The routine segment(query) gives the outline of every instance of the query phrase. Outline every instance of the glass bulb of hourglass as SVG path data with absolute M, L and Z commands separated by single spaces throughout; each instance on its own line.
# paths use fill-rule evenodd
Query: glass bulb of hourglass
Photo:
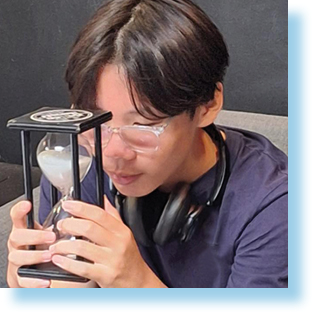
M 56 203 L 43 224 L 43 229 L 51 228 L 57 234 L 57 240 L 64 239 L 71 239 L 72 235 L 61 235 L 57 227 L 57 223 L 61 220 L 72 216 L 62 209 L 62 202 L 66 200 L 71 200 L 73 188 L 72 155 L 70 141 L 70 135 L 66 134 L 53 134 L 49 133 L 40 142 L 37 149 L 37 160 L 40 168 L 45 176 L 62 194 L 62 198 Z M 88 172 L 90 168 L 92 160 L 92 150 L 88 142 L 83 136 L 79 136 L 78 139 L 79 144 L 78 148 L 79 156 L 78 162 L 79 166 L 80 181 L 82 181 Z

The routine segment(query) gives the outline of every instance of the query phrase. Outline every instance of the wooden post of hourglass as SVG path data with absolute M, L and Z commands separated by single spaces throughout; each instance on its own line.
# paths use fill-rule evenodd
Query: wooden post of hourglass
M 31 202 L 31 209 L 27 217 L 27 227 L 31 229 L 35 228 L 34 227 L 34 220 L 33 197 L 32 188 L 31 165 L 32 164 L 31 157 L 31 150 L 30 131 L 22 130 L 21 133 L 22 156 L 23 166 L 24 184 L 24 188 L 26 199 Z M 30 246 L 30 249 L 35 249 L 35 246 Z
M 79 161 L 78 142 L 77 134 L 71 134 L 70 142 L 71 144 L 72 157 L 73 185 L 73 198 L 76 200 L 80 200 L 81 198 L 80 176 L 79 164 L 78 159 Z
M 92 112 L 83 110 L 45 107 L 10 120 L 6 123 L 8 128 L 21 130 L 21 136 L 23 160 L 24 183 L 26 199 L 32 203 L 32 208 L 27 217 L 28 228 L 34 228 L 33 199 L 31 177 L 31 159 L 30 136 L 30 131 L 37 131 L 55 133 L 65 133 L 69 135 L 71 142 L 72 156 L 71 154 L 73 189 L 73 197 L 77 200 L 81 200 L 79 160 L 78 139 L 78 134 L 94 128 L 95 140 L 96 183 L 97 205 L 104 208 L 104 204 L 103 195 L 104 191 L 101 142 L 101 125 L 112 118 L 111 112 Z M 71 281 L 88 281 L 76 275 L 71 274 L 50 263 L 44 263 L 35 265 L 23 266 L 18 269 L 18 274 L 23 277 L 27 277 Z M 51 184 L 50 194 L 52 207 L 57 203 L 57 189 Z M 31 249 L 36 250 L 33 246 Z
M 96 126 L 94 130 L 95 138 L 95 157 L 96 161 L 97 187 L 97 196 L 98 206 L 102 208 L 104 208 L 104 200 L 103 196 L 104 186 L 103 176 L 102 157 L 101 136 L 101 128 L 100 126 Z

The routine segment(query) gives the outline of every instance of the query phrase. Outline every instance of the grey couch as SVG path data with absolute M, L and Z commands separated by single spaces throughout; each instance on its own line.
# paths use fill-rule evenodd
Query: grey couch
M 217 125 L 222 125 L 254 131 L 264 135 L 268 138 L 279 148 L 287 154 L 288 154 L 288 118 L 286 117 L 249 113 L 230 111 L 222 111 L 216 121 Z M 23 196 L 22 196 L 0 207 L 0 287 L 7 287 L 6 280 L 7 256 L 7 240 L 11 229 L 10 212 L 10 208 L 19 201 L 23 199 Z M 35 217 L 37 217 L 39 193 L 39 189 L 38 187 L 34 189 L 34 201 Z

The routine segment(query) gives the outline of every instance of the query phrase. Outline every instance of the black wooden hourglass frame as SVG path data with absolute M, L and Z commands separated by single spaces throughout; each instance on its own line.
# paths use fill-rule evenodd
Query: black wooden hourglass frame
M 78 142 L 78 134 L 94 128 L 96 173 L 96 183 L 97 205 L 103 208 L 104 204 L 103 194 L 104 190 L 102 159 L 101 134 L 101 124 L 111 120 L 112 116 L 111 112 L 70 109 L 46 107 L 43 107 L 37 110 L 18 117 L 11 119 L 7 122 L 7 127 L 13 129 L 17 129 L 21 131 L 22 158 L 23 164 L 24 186 L 26 199 L 31 202 L 32 208 L 27 217 L 27 227 L 33 230 L 34 226 L 33 192 L 31 173 L 32 162 L 31 157 L 31 132 L 62 133 L 70 134 L 73 189 L 73 199 L 77 200 L 81 200 Z M 72 274 L 56 266 L 52 262 L 20 267 L 18 271 L 19 276 L 47 279 L 82 282 L 88 281 L 88 279 Z M 58 197 L 56 188 L 50 183 L 50 194 L 51 208 L 56 204 Z M 30 249 L 35 249 L 35 246 L 31 246 Z

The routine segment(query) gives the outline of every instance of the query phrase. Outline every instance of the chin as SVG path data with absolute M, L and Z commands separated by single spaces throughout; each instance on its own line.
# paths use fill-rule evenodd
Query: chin
M 150 185 L 123 185 L 115 184 L 114 182 L 114 184 L 116 188 L 122 195 L 130 197 L 142 197 L 147 195 L 154 191 L 157 188 Z

